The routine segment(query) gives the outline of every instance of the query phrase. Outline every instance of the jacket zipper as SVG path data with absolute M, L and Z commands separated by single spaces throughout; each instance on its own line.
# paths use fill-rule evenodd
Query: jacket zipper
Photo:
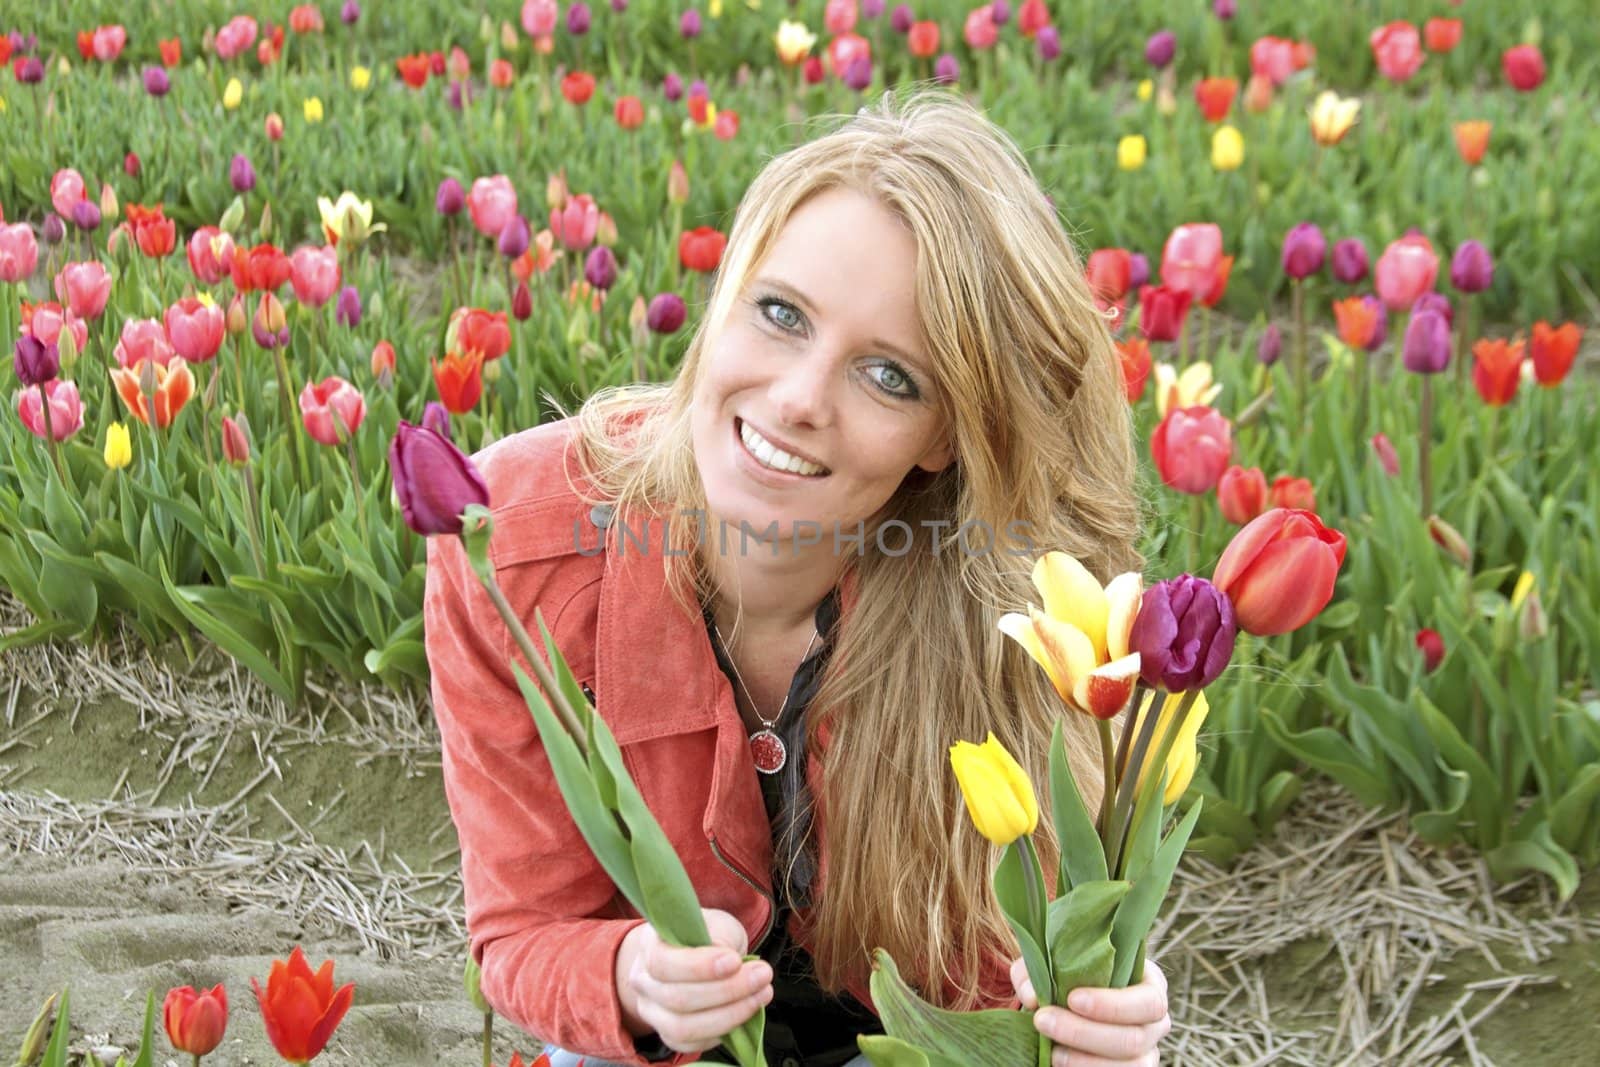
M 724 856 L 718 845 L 715 835 L 713 833 L 708 839 L 712 852 L 720 862 L 743 882 L 769 901 L 769 914 L 760 934 L 750 945 L 749 951 L 753 953 L 765 941 L 775 922 L 777 912 L 775 896 L 764 889 L 755 881 L 734 865 Z

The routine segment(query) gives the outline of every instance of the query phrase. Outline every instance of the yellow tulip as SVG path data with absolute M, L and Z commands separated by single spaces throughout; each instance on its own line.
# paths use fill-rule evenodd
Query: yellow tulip
M 114 470 L 125 468 L 131 463 L 132 457 L 130 436 L 127 428 L 123 423 L 113 422 L 108 428 L 104 454 L 104 460 L 108 468 Z
M 1119 141 L 1117 151 L 1118 165 L 1122 170 L 1131 171 L 1139 169 L 1144 165 L 1147 157 L 1147 142 L 1143 135 L 1131 134 L 1123 137 Z
M 723 10 L 723 5 L 722 0 L 710 0 L 708 7 L 708 11 L 711 18 L 716 19 L 721 17 Z
M 1241 166 L 1244 158 L 1245 150 L 1243 138 L 1239 131 L 1230 125 L 1221 125 L 1215 132 L 1212 139 L 1212 163 L 1215 169 L 1226 171 L 1234 170 Z
M 1006 846 L 1037 829 L 1038 805 L 1032 784 L 1019 764 L 990 732 L 982 746 L 959 740 L 950 750 L 950 759 L 970 817 L 980 834 L 998 846 Z
M 1171 748 L 1165 766 L 1165 772 L 1170 775 L 1163 798 L 1163 805 L 1175 804 L 1187 789 L 1198 763 L 1197 739 L 1199 730 L 1209 712 L 1209 705 L 1203 691 L 1198 696 Z M 1184 696 L 1180 693 L 1168 693 L 1165 697 L 1146 758 L 1152 759 Z M 1136 736 L 1150 707 L 1154 694 L 1146 694 L 1126 729 L 1135 731 L 1130 740 Z M 1137 789 L 1143 785 L 1145 767 L 1140 767 Z
M 0 97 L 0 114 L 2 114 L 7 110 L 7 105 L 4 97 Z
M 353 89 L 360 91 L 367 89 L 371 80 L 371 70 L 364 66 L 355 66 L 350 73 L 350 83 Z
M 1142 102 L 1147 102 L 1152 98 L 1154 91 L 1154 85 L 1151 79 L 1146 78 L 1140 81 L 1137 87 L 1137 98 Z
M 787 20 L 782 20 L 774 37 L 776 51 L 781 62 L 789 66 L 798 65 L 806 58 L 817 39 L 815 34 L 811 33 L 803 23 Z
M 1513 611 L 1520 609 L 1527 596 L 1535 589 L 1536 579 L 1534 573 L 1526 570 L 1521 573 L 1517 582 L 1514 587 L 1510 602 L 1511 607 Z
M 337 240 L 352 245 L 360 245 L 373 233 L 386 230 L 384 223 L 372 224 L 373 208 L 371 201 L 359 199 L 353 192 L 346 190 L 341 193 L 336 202 L 324 197 L 317 197 L 317 204 L 321 221 L 327 233 Z
M 1118 575 L 1105 587 L 1075 558 L 1062 552 L 1048 552 L 1035 562 L 1031 581 L 1045 602 L 1043 612 L 1030 605 L 1029 614 L 1007 613 L 998 622 L 1001 631 L 1020 643 L 1032 658 L 1043 667 L 1061 698 L 1070 706 L 1101 719 L 1113 718 L 1126 704 L 1138 679 L 1140 661 L 1138 653 L 1129 651 L 1129 636 L 1142 597 L 1142 579 L 1134 571 Z
M 1223 389 L 1223 384 L 1213 382 L 1212 366 L 1207 361 L 1198 361 L 1188 366 L 1180 375 L 1171 364 L 1158 363 L 1155 368 L 1156 387 L 1155 398 L 1159 418 L 1164 418 L 1170 409 L 1200 406 L 1210 406 Z
M 1357 121 L 1362 103 L 1358 98 L 1342 98 L 1330 90 L 1319 94 L 1308 113 L 1314 139 L 1322 146 L 1331 146 L 1340 142 Z
M 233 77 L 227 82 L 223 95 L 223 105 L 225 109 L 230 110 L 236 109 L 242 101 L 243 87 L 239 78 Z
M 305 120 L 309 123 L 320 123 L 324 117 L 323 105 L 319 97 L 307 97 L 303 102 L 303 111 Z

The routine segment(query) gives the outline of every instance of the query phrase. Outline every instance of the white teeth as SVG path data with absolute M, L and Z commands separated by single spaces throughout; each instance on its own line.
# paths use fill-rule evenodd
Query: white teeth
M 773 469 L 809 476 L 813 476 L 827 473 L 825 468 L 778 449 L 760 435 L 746 422 L 741 421 L 740 426 L 741 439 L 749 450 L 763 465 Z

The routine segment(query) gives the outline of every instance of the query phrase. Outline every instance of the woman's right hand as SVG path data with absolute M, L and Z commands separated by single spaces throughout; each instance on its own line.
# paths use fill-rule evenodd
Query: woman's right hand
M 637 1037 L 654 1031 L 669 1048 L 681 1052 L 701 1052 L 713 1047 L 773 998 L 772 969 L 764 960 L 743 961 L 749 940 L 742 924 L 732 914 L 716 909 L 702 909 L 712 945 L 696 948 L 676 947 L 663 942 L 649 922 L 638 926 L 625 937 L 617 953 L 616 978 L 624 1025 Z

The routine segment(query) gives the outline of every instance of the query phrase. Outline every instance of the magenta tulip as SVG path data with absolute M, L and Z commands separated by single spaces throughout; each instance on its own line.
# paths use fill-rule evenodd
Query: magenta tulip
M 1143 593 L 1141 605 L 1130 632 L 1129 648 L 1140 655 L 1140 675 L 1147 685 L 1171 692 L 1185 692 L 1208 687 L 1224 670 L 1233 655 L 1238 629 L 1232 602 L 1208 580 L 1185 574 L 1153 585 Z
M 414 426 L 402 419 L 391 443 L 389 457 L 395 492 L 407 526 L 419 535 L 458 534 L 462 531 L 462 513 L 471 505 L 489 506 L 490 500 L 488 488 L 475 466 L 451 441 L 432 430 Z

